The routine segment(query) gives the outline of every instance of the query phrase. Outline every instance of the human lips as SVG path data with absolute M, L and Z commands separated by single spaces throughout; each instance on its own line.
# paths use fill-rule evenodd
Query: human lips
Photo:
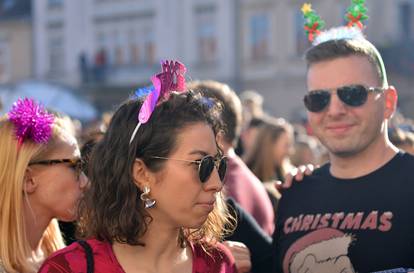
M 327 131 L 336 134 L 342 134 L 347 132 L 355 125 L 351 124 L 332 124 L 325 127 Z
M 209 210 L 212 210 L 214 208 L 215 200 L 214 198 L 213 200 L 211 200 L 199 202 L 196 204 L 198 205 L 205 208 Z

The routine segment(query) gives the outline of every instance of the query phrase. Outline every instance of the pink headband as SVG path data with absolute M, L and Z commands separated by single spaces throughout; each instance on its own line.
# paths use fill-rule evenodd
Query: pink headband
M 136 93 L 138 96 L 144 94 L 149 93 L 146 98 L 142 105 L 138 114 L 138 123 L 133 132 L 130 139 L 130 145 L 134 139 L 137 132 L 140 126 L 148 121 L 152 114 L 156 106 L 162 101 L 168 99 L 172 91 L 184 92 L 186 88 L 185 85 L 185 80 L 184 75 L 186 71 L 186 67 L 178 61 L 168 60 L 161 62 L 162 72 L 151 77 L 154 88 L 147 88 L 139 89 Z

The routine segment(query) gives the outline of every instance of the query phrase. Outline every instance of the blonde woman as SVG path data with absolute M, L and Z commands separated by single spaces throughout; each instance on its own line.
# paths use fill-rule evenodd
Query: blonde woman
M 76 218 L 76 208 L 83 189 L 87 182 L 86 177 L 81 173 L 80 164 L 80 154 L 75 138 L 67 132 L 61 124 L 61 120 L 49 114 L 32 100 L 25 99 L 17 101 L 8 115 L 0 118 L 0 254 L 0 272 L 19 273 L 36 272 L 43 260 L 53 252 L 63 247 L 64 243 L 56 220 L 71 221 Z

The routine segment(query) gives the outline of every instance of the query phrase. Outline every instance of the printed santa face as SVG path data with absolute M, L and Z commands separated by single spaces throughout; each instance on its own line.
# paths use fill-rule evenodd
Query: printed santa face
M 284 260 L 284 273 L 356 273 L 348 256 L 348 249 L 353 239 L 351 235 L 348 235 L 338 230 L 330 228 L 325 228 L 310 233 L 300 239 L 293 244 L 286 253 Z

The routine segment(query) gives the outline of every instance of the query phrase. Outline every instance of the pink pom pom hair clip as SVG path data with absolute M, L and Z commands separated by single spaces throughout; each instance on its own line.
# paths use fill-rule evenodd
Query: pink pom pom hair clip
M 178 61 L 168 60 L 161 62 L 162 72 L 151 77 L 151 80 L 153 84 L 153 88 L 144 88 L 137 90 L 136 95 L 140 96 L 148 94 L 145 100 L 142 105 L 138 114 L 138 123 L 133 132 L 130 139 L 130 144 L 132 143 L 138 130 L 142 124 L 144 124 L 148 121 L 152 114 L 157 104 L 164 100 L 167 100 L 172 91 L 182 92 L 186 90 L 185 81 L 185 76 L 186 68 L 183 64 Z
M 11 109 L 8 113 L 8 119 L 12 122 L 15 127 L 15 132 L 18 143 L 19 148 L 26 139 L 30 139 L 37 143 L 47 143 L 51 137 L 52 133 L 52 127 L 54 120 L 54 116 L 48 113 L 43 106 L 37 103 L 33 100 L 28 98 L 18 99 L 13 105 Z

